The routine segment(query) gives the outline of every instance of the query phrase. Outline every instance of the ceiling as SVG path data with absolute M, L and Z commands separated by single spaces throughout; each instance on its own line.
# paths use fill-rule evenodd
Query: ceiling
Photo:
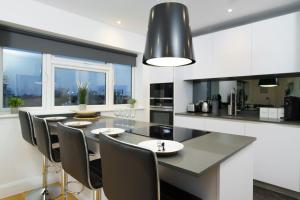
M 300 0 L 179 0 L 175 2 L 183 3 L 188 6 L 190 17 L 190 23 L 193 34 L 197 35 L 214 31 L 267 18 L 283 14 L 297 10 L 300 10 Z M 129 31 L 145 35 L 147 30 L 148 17 L 151 7 L 155 4 L 168 1 L 156 0 L 35 0 L 60 9 L 61 9 L 108 24 L 122 28 Z M 233 11 L 231 13 L 227 12 L 230 7 Z M 120 24 L 116 23 L 120 20 Z

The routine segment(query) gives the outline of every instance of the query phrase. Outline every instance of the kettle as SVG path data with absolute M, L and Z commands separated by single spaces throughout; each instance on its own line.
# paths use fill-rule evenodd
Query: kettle
M 202 112 L 207 113 L 209 112 L 209 103 L 206 101 L 205 100 L 202 104 Z

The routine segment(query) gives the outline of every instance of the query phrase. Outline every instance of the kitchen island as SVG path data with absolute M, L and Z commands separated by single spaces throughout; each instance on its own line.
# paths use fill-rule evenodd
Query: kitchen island
M 158 157 L 160 176 L 161 179 L 193 194 L 200 197 L 204 200 L 252 200 L 253 194 L 253 152 L 252 144 L 256 138 L 243 136 L 218 133 L 210 133 L 197 130 L 175 127 L 171 127 L 172 131 L 172 139 L 184 143 L 184 149 L 176 154 L 168 157 Z M 111 127 L 122 128 L 127 131 L 116 139 L 134 144 L 138 144 L 139 142 L 157 138 L 157 134 L 153 134 L 153 130 L 151 127 L 162 127 L 154 124 L 129 120 L 104 117 L 85 128 L 83 130 L 86 135 L 89 147 L 99 154 L 99 140 L 97 136 L 91 133 L 91 130 L 98 128 Z M 55 132 L 56 123 L 50 123 L 51 130 Z

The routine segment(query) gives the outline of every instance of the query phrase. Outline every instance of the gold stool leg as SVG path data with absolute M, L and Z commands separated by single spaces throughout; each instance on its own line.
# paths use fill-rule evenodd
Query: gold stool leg
M 48 184 L 47 179 L 47 175 L 48 171 L 47 166 L 47 159 L 44 155 L 43 157 L 42 168 L 42 180 L 43 178 L 42 182 L 44 183 L 42 183 L 44 190 L 43 194 L 44 198 L 43 196 L 44 199 L 47 194 L 47 188 Z
M 93 193 L 93 200 L 101 200 L 101 189 L 97 189 L 99 190 L 94 190 Z
M 68 198 L 67 185 L 68 187 L 68 177 L 66 172 L 65 174 L 65 172 L 62 168 L 61 170 L 61 193 L 64 199 L 67 200 Z

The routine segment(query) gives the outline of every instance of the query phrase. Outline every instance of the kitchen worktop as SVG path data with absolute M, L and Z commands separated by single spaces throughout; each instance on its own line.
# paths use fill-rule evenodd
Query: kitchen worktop
M 243 136 L 218 133 L 208 133 L 189 139 L 183 139 L 181 144 L 184 144 L 184 149 L 175 155 L 168 157 L 158 157 L 158 161 L 160 165 L 174 169 L 194 176 L 198 176 L 205 172 L 208 169 L 217 165 L 250 144 L 255 141 L 255 138 Z M 96 143 L 100 142 L 97 136 L 91 133 L 91 130 L 98 128 L 111 127 L 122 128 L 126 130 L 126 133 L 120 135 L 117 139 L 128 143 L 137 144 L 143 141 L 152 139 L 147 131 L 154 124 L 130 120 L 106 117 L 103 117 L 83 130 L 88 140 Z M 192 129 L 173 127 L 176 132 L 176 137 L 185 138 L 186 134 L 192 134 L 194 133 Z M 135 132 L 134 129 L 145 130 L 144 132 Z M 55 128 L 55 123 L 51 123 Z
M 215 115 L 217 114 L 207 113 L 200 113 L 186 112 L 183 112 L 179 113 L 175 113 L 175 115 L 189 116 L 194 117 L 207 117 L 220 119 L 237 120 L 245 121 L 260 122 L 273 123 L 280 124 L 293 125 L 300 126 L 300 121 L 285 121 L 281 119 L 280 119 L 260 118 L 258 114 L 256 113 L 249 113 L 238 114 L 235 116 L 230 116 L 226 114 L 222 113 Z

